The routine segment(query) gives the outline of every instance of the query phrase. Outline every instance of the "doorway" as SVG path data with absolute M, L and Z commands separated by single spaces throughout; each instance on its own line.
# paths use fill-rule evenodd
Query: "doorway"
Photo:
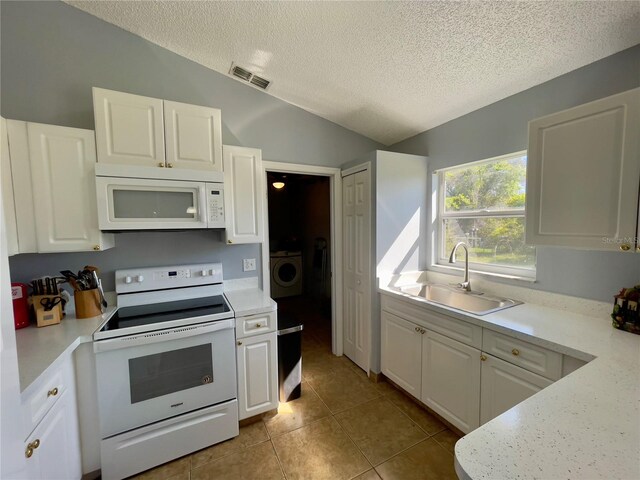
M 264 161 L 266 202 L 265 229 L 267 233 L 262 249 L 263 271 L 263 287 L 278 304 L 279 313 L 297 315 L 304 324 L 305 330 L 312 331 L 316 337 L 321 335 L 331 342 L 332 352 L 337 355 L 342 355 L 342 340 L 341 249 L 341 197 L 342 193 L 340 170 L 336 168 L 308 166 Z

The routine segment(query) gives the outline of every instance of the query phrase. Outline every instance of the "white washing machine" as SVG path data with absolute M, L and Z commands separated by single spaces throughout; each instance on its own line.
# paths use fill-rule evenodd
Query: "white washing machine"
M 278 251 L 270 253 L 271 291 L 271 298 L 278 298 L 298 295 L 302 294 L 302 277 L 303 269 L 301 251 Z

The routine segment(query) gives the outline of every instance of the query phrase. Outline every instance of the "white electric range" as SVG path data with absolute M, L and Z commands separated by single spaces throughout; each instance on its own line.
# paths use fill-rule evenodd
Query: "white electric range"
M 234 314 L 223 295 L 222 264 L 193 265 L 121 270 L 116 272 L 117 311 L 101 329 L 94 334 L 100 421 L 102 477 L 107 480 L 124 478 L 173 459 L 238 435 L 238 418 L 235 349 Z

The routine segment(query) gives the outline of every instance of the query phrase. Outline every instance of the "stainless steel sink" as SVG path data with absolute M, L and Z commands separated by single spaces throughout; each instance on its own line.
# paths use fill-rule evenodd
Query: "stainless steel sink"
M 423 298 L 431 302 L 477 315 L 484 315 L 522 304 L 522 302 L 506 298 L 490 296 L 480 292 L 467 292 L 458 288 L 448 286 L 439 284 L 427 284 L 423 285 L 415 285 L 399 287 L 400 291 L 407 294 Z

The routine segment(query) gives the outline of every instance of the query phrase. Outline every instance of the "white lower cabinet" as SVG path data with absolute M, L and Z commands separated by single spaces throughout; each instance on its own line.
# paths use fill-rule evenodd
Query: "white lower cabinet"
M 480 423 L 484 424 L 553 383 L 552 381 L 522 368 L 487 354 L 483 354 L 481 373 Z
M 423 319 L 417 306 L 394 299 L 383 298 L 381 317 L 381 361 L 382 373 L 394 383 L 416 398 L 464 433 L 469 432 L 499 415 L 551 384 L 559 377 L 558 366 L 562 365 L 562 355 L 532 344 L 470 324 L 471 330 L 478 329 L 467 335 L 461 335 L 465 330 L 458 325 L 466 322 L 425 310 Z M 498 335 L 502 342 L 494 350 L 508 359 L 511 363 L 485 353 L 485 347 L 495 347 Z M 584 362 L 567 362 L 567 372 L 578 369 Z M 546 378 L 519 365 L 542 371 L 551 378 Z M 431 330 L 434 324 L 439 331 L 449 332 L 451 337 Z M 395 315 L 405 313 L 404 305 L 408 307 L 408 319 Z M 393 309 L 393 314 L 384 308 Z M 484 346 L 482 351 L 476 347 Z
M 238 397 L 239 420 L 241 420 L 278 408 L 277 340 L 277 335 L 275 331 L 270 333 L 243 338 L 237 340 Z
M 56 403 L 28 438 L 25 447 L 25 454 L 27 458 L 28 479 L 64 480 L 82 478 L 80 447 L 78 434 L 77 419 L 73 398 L 70 393 L 65 392 Z
M 23 393 L 22 403 L 24 449 L 26 460 L 28 479 L 65 480 L 82 478 L 81 453 L 73 366 L 69 358 L 53 371 L 40 377 Z
M 455 426 L 465 433 L 469 432 L 479 426 L 479 411 L 481 352 L 477 349 L 428 330 L 422 342 L 422 401 L 433 410 L 448 420 Z
M 381 336 L 382 345 L 381 354 L 382 373 L 396 384 L 415 397 L 420 399 L 421 393 L 421 381 L 422 335 L 416 325 L 386 311 L 382 311 L 381 320 L 382 329 Z

